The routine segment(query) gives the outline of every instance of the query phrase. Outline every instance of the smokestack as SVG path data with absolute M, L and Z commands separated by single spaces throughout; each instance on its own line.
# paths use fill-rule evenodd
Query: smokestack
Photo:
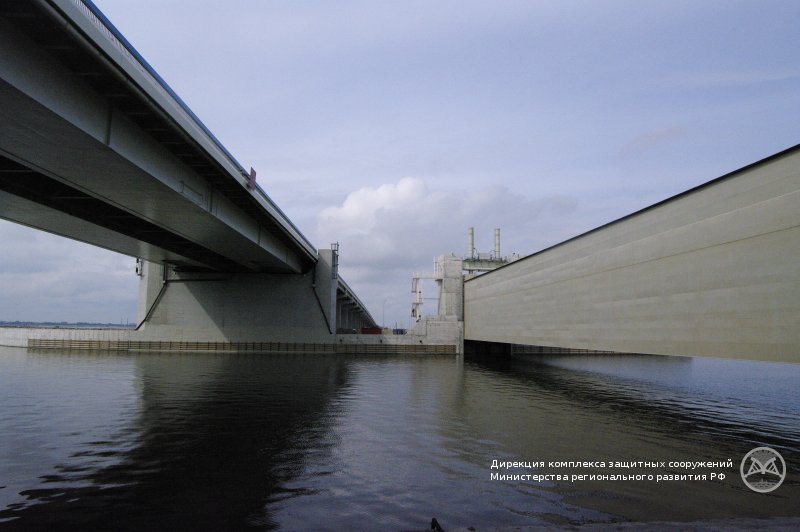
M 495 259 L 500 259 L 500 230 L 499 228 L 495 228 Z
M 468 233 L 468 252 L 467 257 L 471 259 L 474 258 L 475 247 L 474 246 L 474 228 L 469 226 Z

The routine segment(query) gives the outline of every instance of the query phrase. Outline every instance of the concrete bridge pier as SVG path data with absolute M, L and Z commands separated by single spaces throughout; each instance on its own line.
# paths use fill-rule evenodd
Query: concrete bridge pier
M 350 332 L 359 330 L 364 327 L 369 327 L 370 323 L 365 318 L 355 302 L 341 295 L 337 298 L 336 311 L 336 321 L 338 329 Z
M 140 261 L 139 272 L 141 277 L 138 313 L 139 333 L 146 340 L 231 342 L 331 342 L 336 331 L 338 310 L 337 297 L 338 275 L 334 268 L 334 250 L 319 250 L 319 259 L 315 266 L 305 273 L 211 272 L 179 272 L 172 266 Z

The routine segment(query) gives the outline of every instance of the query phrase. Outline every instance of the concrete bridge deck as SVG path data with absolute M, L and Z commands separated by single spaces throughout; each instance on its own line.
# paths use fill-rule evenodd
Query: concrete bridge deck
M 90 0 L 3 0 L 0 9 L 0 217 L 142 259 L 149 265 L 141 268 L 140 316 L 148 340 L 193 332 L 203 341 L 299 338 L 308 334 L 310 342 L 336 333 L 337 320 L 350 328 L 376 324 L 363 303 L 338 275 L 336 251 L 318 251 L 256 183 L 254 173 L 246 171 Z
M 91 2 L 79 0 L 6 0 L 0 7 L 0 96 L 0 188 L 3 192 L 2 217 L 150 261 L 188 268 L 222 270 L 296 272 L 306 269 L 316 261 L 316 250 L 269 197 L 251 181 L 247 172 Z

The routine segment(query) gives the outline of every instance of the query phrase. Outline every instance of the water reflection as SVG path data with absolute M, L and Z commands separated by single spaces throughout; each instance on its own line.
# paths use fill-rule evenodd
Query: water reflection
M 126 364 L 133 360 L 134 383 L 138 396 L 135 412 L 117 412 L 128 417 L 126 426 L 100 440 L 80 443 L 68 458 L 56 464 L 54 473 L 41 476 L 41 487 L 21 491 L 26 500 L 10 506 L 0 516 L 13 519 L 5 525 L 27 530 L 37 527 L 105 528 L 113 523 L 115 529 L 220 529 L 275 526 L 265 506 L 268 499 L 283 491 L 281 486 L 299 472 L 306 449 L 325 454 L 327 448 L 314 443 L 330 426 L 329 401 L 348 382 L 345 362 L 312 356 L 270 356 L 268 365 L 263 357 L 215 355 L 144 355 L 131 358 L 108 355 L 109 359 Z M 51 355 L 39 355 L 51 362 L 62 362 Z M 80 386 L 91 386 L 90 382 L 75 382 Z M 88 355 L 76 355 L 84 361 Z
M 743 486 L 738 474 L 739 460 L 751 448 L 765 444 L 780 451 L 790 464 L 799 460 L 800 426 L 796 423 L 800 402 L 794 391 L 800 381 L 800 368 L 790 365 L 650 356 L 561 356 L 539 355 L 506 359 L 475 357 L 466 390 L 474 394 L 470 403 L 474 431 L 488 436 L 501 434 L 508 454 L 502 458 L 521 460 L 612 461 L 716 461 L 732 459 L 735 467 L 726 471 L 726 480 L 711 482 L 624 483 L 594 482 L 553 484 L 550 488 L 568 496 L 567 500 L 626 519 L 641 520 L 680 520 L 748 516 L 797 515 L 797 507 L 789 501 L 800 500 L 797 469 L 791 469 L 784 486 L 770 497 L 758 497 Z M 711 470 L 691 471 L 668 467 L 664 470 L 634 471 L 672 474 L 707 473 Z M 771 382 L 770 387 L 739 385 L 741 374 L 749 374 L 749 382 Z M 609 473 L 599 468 L 575 473 Z M 544 469 L 539 472 L 558 473 L 558 469 Z
M 596 522 L 672 520 L 797 515 L 800 399 L 796 395 L 800 366 L 654 357 L 539 356 L 535 358 L 381 357 L 305 355 L 104 355 L 35 353 L 0 349 L 0 500 L 0 526 L 12 530 L 61 529 L 356 529 L 389 530 L 426 528 L 434 515 L 446 528 L 575 525 Z M 538 461 L 734 460 L 724 482 L 506 482 L 490 479 L 492 460 Z M 738 476 L 739 459 L 758 444 L 778 448 L 791 468 L 786 483 L 770 495 L 757 495 L 745 488 Z M 515 473 L 550 473 L 546 468 Z M 669 469 L 656 473 L 686 473 Z

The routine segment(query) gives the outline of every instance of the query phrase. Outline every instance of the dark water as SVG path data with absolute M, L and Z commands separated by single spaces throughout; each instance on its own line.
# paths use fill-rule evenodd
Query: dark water
M 430 358 L 299 355 L 128 355 L 39 352 L 0 347 L 0 527 L 15 530 L 61 529 L 156 530 L 326 529 L 381 530 L 426 529 L 434 515 L 446 529 L 561 525 L 631 521 L 668 521 L 800 515 L 800 365 L 641 356 L 544 356 L 537 359 L 488 362 L 451 357 Z M 723 481 L 620 481 L 544 482 L 491 480 L 491 461 L 722 461 L 733 460 Z M 745 452 L 764 444 L 781 452 L 790 471 L 783 485 L 771 494 L 756 494 L 744 486 L 737 470 Z M 610 473 L 598 470 L 544 469 L 499 471 L 504 474 Z M 645 470 L 616 470 L 611 473 L 687 473 L 674 467 Z

